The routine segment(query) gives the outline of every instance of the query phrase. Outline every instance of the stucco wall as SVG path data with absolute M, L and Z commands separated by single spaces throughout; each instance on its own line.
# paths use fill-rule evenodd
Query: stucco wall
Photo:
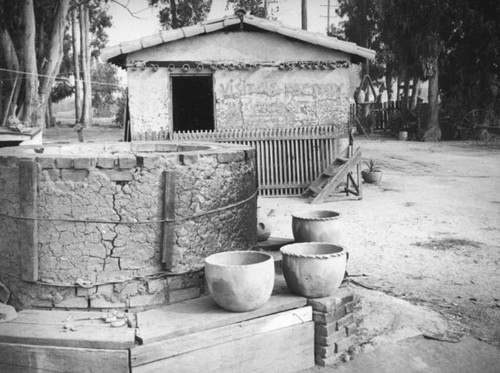
M 145 69 L 128 69 L 128 87 L 130 119 L 132 126 L 132 134 L 148 131 L 157 131 L 163 128 L 168 129 L 171 124 L 171 102 L 170 75 L 167 68 L 161 68 L 156 71 L 149 68 Z
M 127 57 L 127 62 L 134 61 L 200 61 L 204 62 L 215 61 L 239 61 L 252 62 L 275 61 L 318 60 L 343 60 L 350 61 L 350 57 L 346 53 L 288 38 L 278 34 L 267 32 L 245 32 L 235 31 L 233 32 L 219 32 L 191 37 L 141 50 L 131 53 Z
M 190 74 L 195 74 L 194 63 L 204 63 L 203 73 L 213 74 L 215 99 L 215 129 L 254 127 L 261 128 L 332 124 L 341 130 L 346 128 L 352 87 L 353 69 L 349 63 L 351 57 L 345 53 L 286 38 L 277 34 L 261 32 L 220 32 L 176 41 L 130 53 L 127 57 L 127 63 L 152 61 L 156 62 L 189 61 L 194 62 Z M 130 110 L 133 136 L 146 131 L 172 130 L 172 102 L 169 70 L 164 66 L 157 69 L 136 67 L 128 67 Z M 335 62 L 344 61 L 348 65 L 332 70 L 278 69 L 280 62 L 325 61 Z M 228 63 L 261 63 L 260 68 L 227 70 Z M 214 64 L 225 64 L 227 68 L 209 69 Z
M 320 125 L 331 124 L 337 126 L 340 132 L 347 123 L 349 111 L 349 68 L 340 68 L 333 70 L 279 70 L 274 67 L 264 67 L 255 71 L 235 71 L 219 70 L 214 73 L 216 101 L 217 129 L 240 128 L 269 128 L 292 127 L 304 125 Z

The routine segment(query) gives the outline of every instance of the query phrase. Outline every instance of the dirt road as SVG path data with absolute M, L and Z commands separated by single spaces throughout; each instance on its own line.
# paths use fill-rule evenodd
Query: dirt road
M 301 198 L 261 198 L 259 204 L 261 211 L 265 213 L 273 227 L 273 236 L 291 238 L 291 213 L 298 210 L 327 209 L 342 212 L 343 235 L 341 243 L 351 252 L 348 270 L 353 280 L 374 290 L 355 285 L 355 289 L 362 297 L 364 320 L 361 326 L 361 344 L 386 338 L 402 338 L 422 329 L 430 329 L 434 331 L 459 330 L 495 345 L 500 344 L 500 147 L 486 147 L 471 143 L 457 142 L 436 143 L 404 142 L 385 138 L 371 139 L 357 138 L 354 145 L 361 147 L 364 159 L 371 158 L 379 162 L 383 169 L 382 181 L 379 185 L 365 184 L 363 200 L 338 200 L 319 205 L 311 205 Z

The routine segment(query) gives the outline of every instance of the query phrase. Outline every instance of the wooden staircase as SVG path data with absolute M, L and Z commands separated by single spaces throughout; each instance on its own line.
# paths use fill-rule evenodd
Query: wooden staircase
M 341 152 L 327 168 L 320 174 L 316 180 L 311 183 L 303 194 L 304 197 L 314 197 L 310 204 L 316 204 L 323 203 L 328 197 L 334 193 L 341 184 L 346 183 L 343 191 L 349 196 L 351 194 L 359 197 L 357 198 L 362 200 L 361 165 L 361 151 L 359 147 L 351 156 L 353 146 L 349 146 L 345 151 Z M 356 177 L 352 176 L 356 171 Z

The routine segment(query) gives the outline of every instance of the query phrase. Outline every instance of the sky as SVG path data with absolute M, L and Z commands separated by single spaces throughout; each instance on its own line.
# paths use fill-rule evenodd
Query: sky
M 130 11 L 135 13 L 135 17 L 131 15 L 129 11 L 113 2 L 110 3 L 110 12 L 113 17 L 113 27 L 107 31 L 109 38 L 108 46 L 116 45 L 122 42 L 138 39 L 142 37 L 156 33 L 160 28 L 157 13 L 154 9 L 148 7 L 148 0 L 116 0 L 123 4 L 126 4 Z M 325 33 L 327 26 L 327 6 L 328 0 L 308 0 L 308 30 L 315 32 Z M 301 28 L 301 0 L 279 0 L 279 7 L 278 20 L 283 23 L 297 28 Z M 226 4 L 226 0 L 213 0 L 211 12 L 209 14 L 208 19 L 213 19 L 232 14 L 232 10 L 225 10 Z M 337 24 L 339 19 L 335 14 L 334 7 L 337 3 L 336 0 L 331 0 L 331 24 Z

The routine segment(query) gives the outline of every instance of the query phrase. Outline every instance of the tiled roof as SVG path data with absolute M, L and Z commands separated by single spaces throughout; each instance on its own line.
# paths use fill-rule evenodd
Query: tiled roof
M 101 55 L 104 60 L 114 62 L 121 60 L 126 54 L 161 44 L 195 36 L 209 33 L 224 29 L 230 26 L 238 25 L 241 22 L 238 16 L 234 15 L 208 21 L 191 26 L 170 30 L 165 30 L 158 33 L 135 40 L 121 43 L 118 45 L 106 48 L 102 50 Z M 314 33 L 297 28 L 287 26 L 279 22 L 256 17 L 249 15 L 244 15 L 242 19 L 243 24 L 247 25 L 312 44 L 331 49 L 340 51 L 363 58 L 371 59 L 375 59 L 375 51 L 359 46 L 355 43 L 344 41 L 318 33 Z

